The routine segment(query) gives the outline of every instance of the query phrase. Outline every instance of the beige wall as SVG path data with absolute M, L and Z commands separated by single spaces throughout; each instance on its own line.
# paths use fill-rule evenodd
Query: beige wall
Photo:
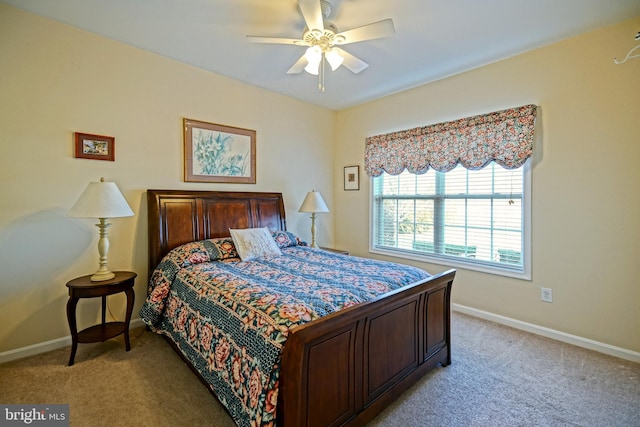
M 640 351 L 640 283 L 638 266 L 640 257 L 640 126 L 640 58 L 615 66 L 613 57 L 623 58 L 634 45 L 633 37 L 640 26 L 640 17 L 612 27 L 593 32 L 465 73 L 338 113 L 335 146 L 334 194 L 336 246 L 348 249 L 356 255 L 371 256 L 368 252 L 370 184 L 363 173 L 360 192 L 342 191 L 342 166 L 363 163 L 364 140 L 368 136 L 416 127 L 531 103 L 538 105 L 537 136 L 532 173 L 533 208 L 532 213 L 532 281 L 525 281 L 458 269 L 452 302 L 637 352 Z M 541 286 L 553 288 L 554 301 L 550 304 L 539 301 Z M 414 263 L 432 272 L 444 270 L 445 266 Z
M 325 143 L 333 137 L 336 113 L 222 77 L 43 18 L 0 3 L 0 181 L 0 353 L 69 336 L 65 307 L 67 300 L 66 282 L 74 277 L 91 273 L 97 269 L 97 230 L 93 220 L 66 218 L 65 214 L 88 184 L 102 177 L 117 184 L 137 215 L 111 220 L 109 265 L 113 270 L 130 269 L 137 272 L 135 317 L 146 293 L 147 245 L 145 189 L 154 188 L 284 192 L 289 229 L 310 240 L 310 218 L 296 211 L 308 190 L 321 191 L 330 208 L 334 207 L 332 196 L 333 148 Z M 183 158 L 182 121 L 185 117 L 257 130 L 257 185 L 184 183 L 182 179 Z M 72 136 L 75 131 L 115 136 L 116 142 L 116 162 L 74 159 Z M 79 327 L 89 326 L 97 317 L 98 300 L 82 300 L 78 307 Z M 318 242 L 330 245 L 333 234 L 332 214 L 325 214 L 318 222 Z M 120 295 L 109 298 L 112 311 L 119 317 L 125 300 Z
M 65 218 L 65 214 L 89 182 L 103 177 L 118 184 L 137 216 L 112 220 L 110 262 L 111 269 L 132 269 L 138 273 L 136 311 L 145 295 L 147 248 L 145 188 L 283 191 L 290 230 L 309 238 L 309 217 L 296 211 L 306 192 L 312 188 L 322 192 L 332 211 L 318 221 L 318 242 L 349 250 L 356 255 L 373 256 L 368 253 L 369 183 L 361 168 L 361 191 L 342 191 L 343 166 L 362 164 L 365 137 L 535 102 L 540 107 L 533 172 L 533 280 L 521 281 L 459 269 L 452 297 L 456 303 L 635 351 L 640 351 L 640 284 L 637 278 L 640 228 L 640 168 L 634 164 L 640 157 L 638 123 L 640 116 L 640 59 L 614 66 L 612 59 L 627 54 L 640 23 L 639 18 L 361 106 L 336 113 L 231 80 L 0 4 L 0 180 L 0 353 L 69 336 L 64 307 L 68 298 L 64 284 L 71 278 L 93 272 L 97 266 L 97 232 L 91 220 Z M 225 185 L 182 182 L 182 117 L 257 129 L 257 185 Z M 78 131 L 116 136 L 116 163 L 73 158 L 72 133 Z M 82 301 L 79 307 L 79 327 L 97 320 L 98 301 Z M 540 302 L 540 286 L 553 288 L 554 303 Z M 109 305 L 118 317 L 125 300 L 116 295 Z M 414 263 L 435 273 L 445 266 Z

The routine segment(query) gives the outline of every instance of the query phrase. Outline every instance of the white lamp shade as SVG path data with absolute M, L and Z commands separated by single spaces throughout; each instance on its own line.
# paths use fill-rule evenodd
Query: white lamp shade
M 67 216 L 71 217 L 90 218 L 109 218 L 133 216 L 134 213 L 114 182 L 90 182 L 80 197 L 68 213 Z
M 327 52 L 325 56 L 330 65 L 332 70 L 334 71 L 339 68 L 342 64 L 344 60 L 344 59 L 340 54 L 337 48 L 332 48 Z
M 324 213 L 329 212 L 328 208 L 320 193 L 318 192 L 312 191 L 307 194 L 298 212 L 320 213 Z
M 317 75 L 319 74 L 319 66 L 322 59 L 322 49 L 317 45 L 308 48 L 305 53 L 305 57 L 308 63 L 305 67 L 305 71 L 310 74 Z

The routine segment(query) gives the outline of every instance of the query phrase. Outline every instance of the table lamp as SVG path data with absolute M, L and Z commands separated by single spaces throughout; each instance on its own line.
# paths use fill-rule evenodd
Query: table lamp
M 99 259 L 99 268 L 95 274 L 91 276 L 91 281 L 101 281 L 108 280 L 116 276 L 108 269 L 108 259 L 109 241 L 107 235 L 107 229 L 111 224 L 107 222 L 108 218 L 124 217 L 133 216 L 133 212 L 114 182 L 105 182 L 103 177 L 99 182 L 90 182 L 80 197 L 68 213 L 67 216 L 71 217 L 86 218 L 95 218 L 99 219 L 98 227 L 100 239 L 98 243 Z
M 299 212 L 311 213 L 311 218 L 312 222 L 311 229 L 312 238 L 311 247 L 316 248 L 318 247 L 316 243 L 316 231 L 315 227 L 316 213 L 323 213 L 330 212 L 320 193 L 313 190 L 307 194 L 300 208 L 299 207 Z

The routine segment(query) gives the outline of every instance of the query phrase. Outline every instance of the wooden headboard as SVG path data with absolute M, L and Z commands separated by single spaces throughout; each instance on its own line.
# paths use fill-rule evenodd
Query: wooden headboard
M 286 230 L 286 221 L 282 193 L 204 191 L 170 190 L 147 190 L 149 262 L 149 273 L 151 274 L 164 255 L 177 246 L 193 241 L 229 236 L 229 228 L 242 228 L 267 227 L 271 230 Z

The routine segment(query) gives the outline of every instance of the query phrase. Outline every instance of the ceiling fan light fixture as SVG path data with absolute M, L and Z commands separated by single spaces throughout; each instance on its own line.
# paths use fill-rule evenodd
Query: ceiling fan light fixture
M 322 50 L 318 45 L 312 46 L 307 49 L 305 54 L 305 58 L 308 62 L 304 69 L 308 73 L 314 75 L 319 75 L 319 66 L 322 60 Z
M 342 64 L 344 60 L 344 59 L 336 48 L 331 48 L 325 55 L 325 56 L 331 67 L 332 71 L 334 71 L 338 69 Z
M 308 73 L 314 75 L 318 75 L 319 73 L 319 63 L 308 63 L 307 66 L 305 66 L 304 70 Z

